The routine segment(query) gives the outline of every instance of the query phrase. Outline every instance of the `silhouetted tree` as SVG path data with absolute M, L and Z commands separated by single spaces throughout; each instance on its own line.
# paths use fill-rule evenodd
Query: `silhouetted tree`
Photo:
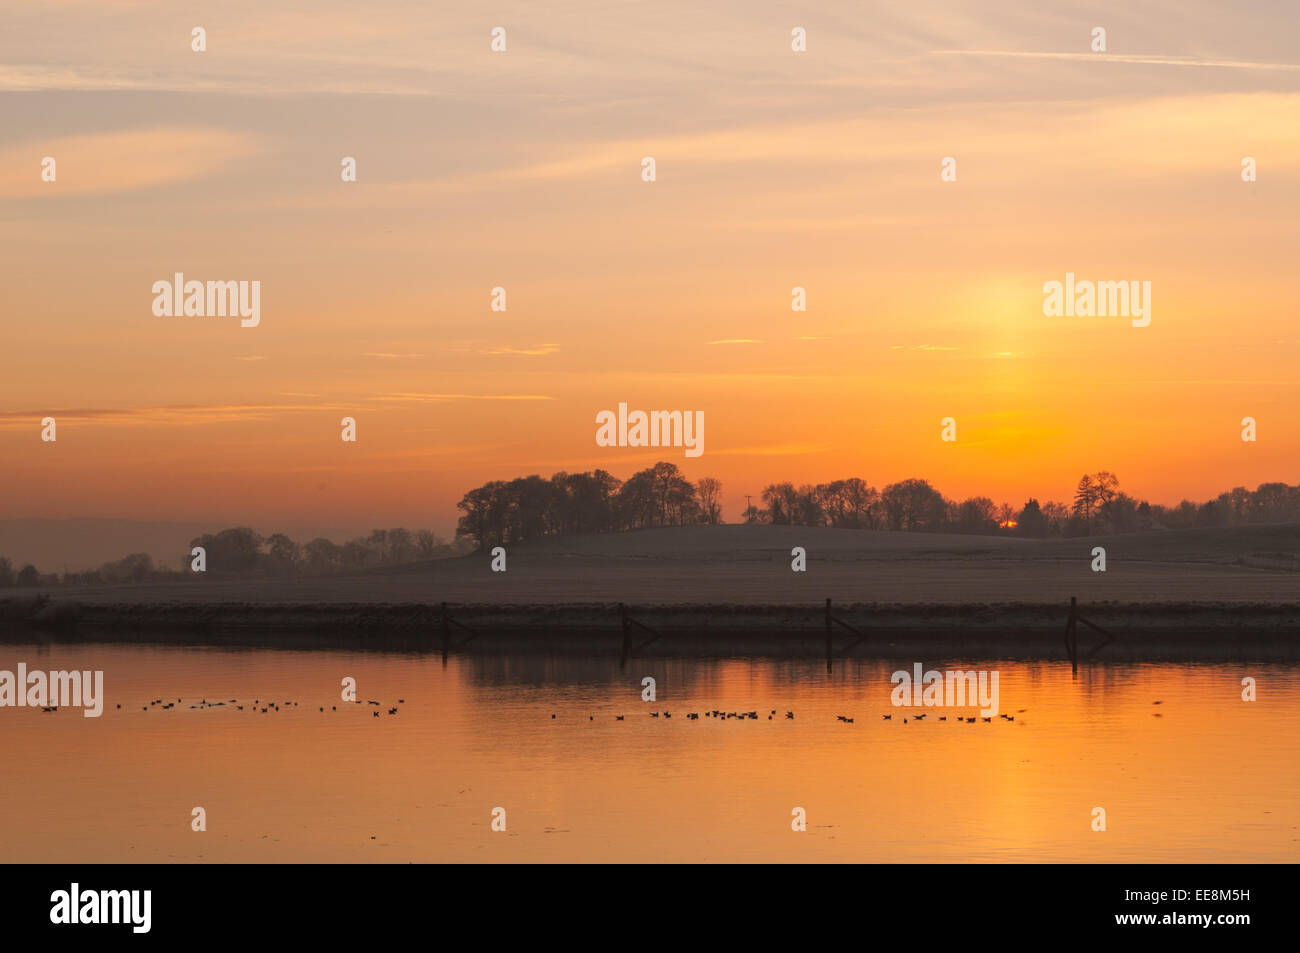
M 1037 499 L 1030 498 L 1015 519 L 1017 523 L 1016 531 L 1021 535 L 1034 538 L 1041 538 L 1047 536 L 1047 519 Z
M 720 481 L 710 477 L 699 479 L 696 485 L 697 500 L 701 522 L 711 525 L 716 525 L 722 523 L 720 498 L 722 489 Z
M 945 522 L 946 510 L 944 499 L 926 480 L 912 478 L 887 486 L 881 492 L 881 498 L 890 527 L 895 530 L 940 529 Z

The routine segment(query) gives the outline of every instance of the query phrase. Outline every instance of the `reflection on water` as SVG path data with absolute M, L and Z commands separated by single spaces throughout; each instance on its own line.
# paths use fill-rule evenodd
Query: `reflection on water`
M 1300 668 L 1286 663 L 1096 665 L 1072 676 L 1061 662 L 985 661 L 966 666 L 998 670 L 1001 708 L 1017 720 L 968 723 L 936 708 L 920 723 L 890 705 L 890 673 L 920 660 L 932 668 L 962 667 L 962 658 L 841 662 L 830 677 L 819 660 L 734 659 L 613 661 L 533 654 L 429 655 L 140 646 L 0 644 L 0 669 L 103 669 L 107 698 L 102 718 L 0 707 L 0 860 L 5 861 L 868 861 L 1294 861 L 1300 853 Z M 189 709 L 195 701 L 282 702 L 281 710 Z M 359 697 L 383 706 L 343 704 L 338 694 L 345 675 L 357 679 Z M 760 712 L 757 721 L 703 717 L 712 710 Z M 644 676 L 657 679 L 657 702 L 639 700 Z M 189 830 L 194 806 L 207 809 L 207 832 Z M 808 832 L 791 832 L 791 810 L 806 808 Z M 507 833 L 489 830 L 496 806 L 507 809 Z M 1258 681 L 1258 701 L 1240 700 L 1245 675 Z M 1095 806 L 1106 808 L 1108 831 L 1090 831 Z M 170 711 L 141 706 L 184 698 Z

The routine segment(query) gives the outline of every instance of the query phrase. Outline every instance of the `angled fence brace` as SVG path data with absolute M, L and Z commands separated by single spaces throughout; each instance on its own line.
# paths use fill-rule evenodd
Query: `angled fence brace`
M 825 602 L 825 640 L 827 673 L 831 673 L 834 652 L 832 634 L 834 625 L 839 625 L 859 637 L 842 647 L 841 651 L 846 652 L 867 639 L 868 635 L 834 616 L 832 610 L 832 600 L 828 597 Z
M 630 617 L 626 607 L 623 603 L 619 603 L 618 608 L 623 635 L 623 642 L 621 660 L 620 664 L 625 665 L 630 656 L 641 649 L 661 638 L 661 634 L 650 627 Z M 633 625 L 634 626 L 648 633 L 652 636 L 634 647 L 631 634 Z
M 1066 629 L 1066 648 L 1072 663 L 1072 669 L 1077 673 L 1079 659 L 1078 634 L 1077 626 L 1081 623 L 1104 637 L 1104 639 L 1087 652 L 1086 658 L 1091 659 L 1099 651 L 1107 645 L 1118 640 L 1116 636 L 1082 616 L 1079 612 L 1076 597 L 1072 597 Z
M 444 655 L 453 647 L 463 646 L 479 634 L 475 630 L 451 617 L 448 611 L 447 602 L 441 602 L 441 609 L 442 649 Z M 455 646 L 451 645 L 451 631 L 452 625 L 470 634 Z

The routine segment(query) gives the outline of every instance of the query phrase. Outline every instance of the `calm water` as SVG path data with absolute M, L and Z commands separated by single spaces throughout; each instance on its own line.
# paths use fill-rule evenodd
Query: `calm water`
M 1017 719 L 967 724 L 936 708 L 920 724 L 889 703 L 890 674 L 915 660 L 840 662 L 830 677 L 819 660 L 635 660 L 622 672 L 615 661 L 527 654 L 426 655 L 140 646 L 0 644 L 0 669 L 103 669 L 107 701 L 102 718 L 85 719 L 79 710 L 0 709 L 0 860 L 5 861 L 966 861 L 1295 861 L 1300 853 L 1300 671 L 1293 664 L 1135 664 L 1091 667 L 1072 680 L 1068 665 L 1046 662 L 922 659 L 926 666 L 998 669 L 1001 709 Z M 204 700 L 279 701 L 280 711 L 187 708 Z M 346 705 L 338 696 L 344 675 L 357 679 L 359 697 L 384 706 Z M 759 711 L 759 720 L 716 720 L 701 713 L 711 709 Z M 657 678 L 657 702 L 640 701 L 641 678 Z M 1258 679 L 1258 701 L 1240 700 L 1243 676 Z M 194 806 L 207 809 L 207 832 L 189 830 Z M 1106 808 L 1108 831 L 1090 831 L 1090 811 Z M 807 809 L 808 831 L 789 829 L 794 806 Z M 491 832 L 491 811 L 506 808 L 507 832 Z M 185 699 L 171 711 L 142 705 Z

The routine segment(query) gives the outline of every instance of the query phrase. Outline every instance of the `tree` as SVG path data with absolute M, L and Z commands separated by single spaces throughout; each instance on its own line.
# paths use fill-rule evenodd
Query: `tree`
M 149 578 L 154 569 L 152 557 L 146 553 L 136 553 L 128 555 L 117 561 L 104 564 L 98 572 L 101 579 L 108 582 L 143 581 Z
M 1019 534 L 1027 537 L 1040 538 L 1045 537 L 1047 533 L 1047 519 L 1037 499 L 1030 497 L 1016 518 L 1017 525 L 1016 529 Z
M 720 481 L 711 477 L 706 477 L 699 480 L 696 484 L 697 501 L 700 513 L 701 522 L 711 525 L 717 525 L 722 522 L 720 498 L 722 487 Z
M 421 559 L 431 559 L 443 544 L 433 532 L 427 529 L 417 531 L 415 539 L 416 547 Z
M 277 533 L 270 536 L 266 541 L 271 571 L 279 573 L 286 573 L 296 571 L 301 558 L 300 546 L 284 533 Z
M 939 529 L 946 520 L 946 510 L 944 498 L 925 480 L 912 478 L 888 485 L 881 492 L 881 499 L 891 530 Z
M 38 585 L 40 577 L 38 571 L 34 565 L 27 564 L 18 573 L 16 579 L 17 586 L 22 587 L 33 587 Z
M 333 571 L 341 565 L 342 552 L 340 547 L 328 539 L 318 537 L 303 546 L 303 559 L 311 571 L 320 573 Z
M 1111 518 L 1111 503 L 1119 493 L 1117 478 L 1111 473 L 1107 471 L 1100 471 L 1092 475 L 1093 494 L 1098 517 Z
M 14 585 L 16 577 L 13 568 L 12 563 L 7 557 L 0 557 L 0 587 L 10 587 Z
M 880 501 L 880 494 L 875 488 L 868 485 L 862 479 L 854 477 L 842 481 L 842 487 L 839 491 L 843 504 L 843 525 L 847 528 L 863 528 L 876 529 L 879 517 Z
M 490 518 L 493 494 L 492 483 L 470 490 L 456 505 L 464 514 L 459 520 L 455 534 L 457 538 L 466 537 L 474 541 L 478 550 L 485 550 L 488 546 L 493 534 Z
M 962 502 L 955 507 L 954 520 L 954 529 L 961 533 L 990 535 L 996 532 L 998 525 L 998 514 L 994 503 L 989 497 L 972 497 Z
M 398 564 L 412 561 L 418 553 L 415 537 L 409 530 L 400 527 L 388 530 L 387 537 L 387 558 L 389 562 Z
M 806 526 L 822 526 L 826 524 L 827 519 L 822 500 L 825 487 L 805 484 L 797 490 L 794 500 L 794 508 L 791 519 L 794 524 Z
M 650 469 L 651 479 L 651 489 L 658 512 L 658 526 L 680 525 L 696 521 L 695 516 L 696 494 L 695 487 L 687 481 L 675 464 L 664 462 L 658 462 Z
M 1093 510 L 1096 504 L 1096 492 L 1092 478 L 1089 474 L 1084 474 L 1080 479 L 1076 487 L 1072 512 L 1084 521 L 1085 531 L 1089 529 Z
M 769 521 L 775 525 L 788 525 L 793 522 L 798 503 L 798 495 L 793 485 L 788 482 L 776 484 L 771 484 L 762 491 L 762 499 L 769 515 Z
M 256 568 L 261 558 L 262 537 L 249 527 L 238 527 L 220 531 L 216 535 L 206 534 L 191 541 L 191 547 L 200 546 L 206 550 L 208 570 L 221 571 L 247 571 Z M 190 559 L 188 552 L 185 557 L 187 565 Z
M 617 507 L 619 522 L 625 529 L 637 529 L 656 525 L 657 506 L 655 497 L 653 475 L 650 470 L 642 470 L 632 475 L 621 485 L 617 499 Z

